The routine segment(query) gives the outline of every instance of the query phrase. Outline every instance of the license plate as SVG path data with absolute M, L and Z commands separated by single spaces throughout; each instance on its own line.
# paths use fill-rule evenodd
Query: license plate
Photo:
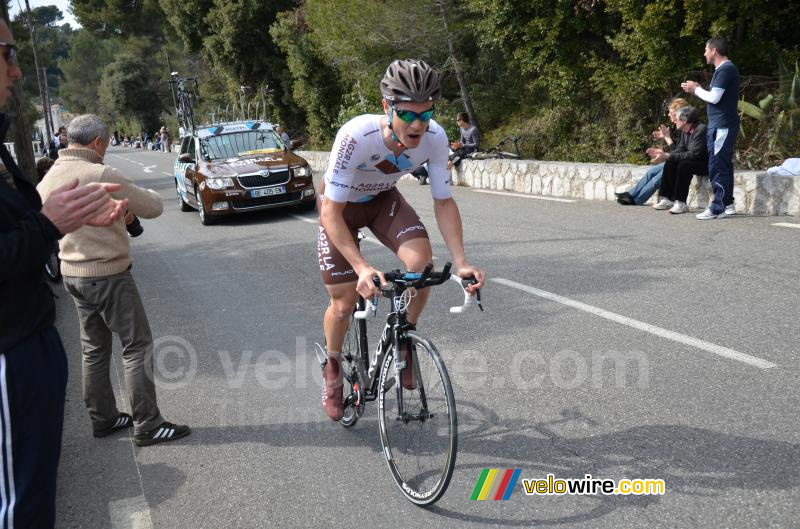
M 251 192 L 251 197 L 254 198 L 282 194 L 286 193 L 285 186 L 275 186 L 277 187 L 272 187 L 253 190 Z

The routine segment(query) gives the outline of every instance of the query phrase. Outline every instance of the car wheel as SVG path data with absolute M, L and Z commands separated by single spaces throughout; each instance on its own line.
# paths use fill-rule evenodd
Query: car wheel
M 176 192 L 179 202 L 180 211 L 184 212 L 188 212 L 192 210 L 191 206 L 184 201 L 177 184 L 177 181 L 176 184 Z
M 214 218 L 208 215 L 204 207 L 203 201 L 198 189 L 195 186 L 195 194 L 197 201 L 198 207 L 197 207 L 200 218 L 202 224 L 206 226 L 212 225 L 214 222 Z

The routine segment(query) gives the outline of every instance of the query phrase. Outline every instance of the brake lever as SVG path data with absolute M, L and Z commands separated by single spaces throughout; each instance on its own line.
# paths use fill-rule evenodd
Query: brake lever
M 471 307 L 477 305 L 480 310 L 483 311 L 480 295 L 480 289 L 478 289 L 475 295 L 471 295 L 466 289 L 466 285 L 473 284 L 474 279 L 463 279 L 456 275 L 451 275 L 449 278 L 459 284 L 464 292 L 465 297 L 463 305 L 449 308 L 451 313 L 462 313 L 467 311 Z
M 353 315 L 354 319 L 361 320 L 365 320 L 369 311 L 371 311 L 374 318 L 377 313 L 378 304 L 379 296 L 374 296 L 371 300 L 366 302 L 365 309 L 361 311 L 354 311 Z

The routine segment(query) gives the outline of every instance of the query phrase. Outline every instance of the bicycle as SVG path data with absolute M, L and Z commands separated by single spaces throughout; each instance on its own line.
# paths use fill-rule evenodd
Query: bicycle
M 197 86 L 197 82 L 196 78 L 183 78 L 179 77 L 178 72 L 171 72 L 168 84 L 171 86 L 175 85 L 177 87 L 176 116 L 179 122 L 188 132 L 195 132 L 195 123 L 192 99 L 196 98 Z M 187 83 L 193 83 L 193 87 L 187 88 Z
M 508 136 L 499 141 L 497 145 L 486 151 L 482 151 L 476 152 L 470 155 L 470 158 L 477 160 L 492 159 L 520 159 L 521 157 L 518 146 L 519 136 Z M 502 150 L 508 142 L 512 144 L 515 152 L 510 152 Z
M 342 349 L 341 364 L 344 382 L 344 415 L 339 422 L 346 428 L 353 427 L 364 413 L 366 402 L 379 400 L 379 428 L 383 453 L 395 483 L 406 498 L 417 506 L 429 506 L 436 502 L 447 489 L 455 466 L 457 447 L 457 419 L 456 404 L 448 373 L 437 347 L 427 338 L 409 327 L 406 311 L 412 298 L 411 289 L 429 288 L 453 279 L 464 289 L 465 299 L 463 306 L 450 308 L 452 313 L 460 313 L 476 305 L 483 311 L 479 290 L 474 296 L 467 293 L 465 286 L 477 282 L 474 278 L 462 280 L 450 274 L 451 263 L 447 263 L 441 272 L 434 272 L 429 264 L 422 273 L 392 271 L 384 274 L 389 287 L 381 286 L 378 278 L 373 278 L 382 296 L 391 299 L 391 309 L 379 340 L 371 356 L 367 339 L 366 318 L 369 311 L 376 316 L 378 297 L 374 298 L 368 308 L 365 298 L 359 296 Z M 324 369 L 327 360 L 324 347 L 316 345 L 323 355 L 320 361 Z M 410 351 L 410 366 L 407 358 L 398 358 L 397 351 Z M 403 378 L 404 369 L 412 369 L 411 381 Z

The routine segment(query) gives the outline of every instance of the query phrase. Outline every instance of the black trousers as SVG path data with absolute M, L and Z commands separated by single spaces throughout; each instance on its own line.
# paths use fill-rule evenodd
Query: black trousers
M 708 175 L 708 164 L 707 160 L 685 160 L 673 161 L 668 159 L 665 163 L 663 173 L 659 194 L 661 198 L 666 198 L 673 201 L 677 201 L 686 202 L 691 181 L 694 175 Z
M 0 453 L 0 479 L 4 480 L 0 492 L 0 528 L 53 528 L 55 521 L 56 477 L 61 445 L 67 375 L 67 358 L 59 336 L 54 326 L 44 331 L 31 336 L 11 350 L 0 352 Z

